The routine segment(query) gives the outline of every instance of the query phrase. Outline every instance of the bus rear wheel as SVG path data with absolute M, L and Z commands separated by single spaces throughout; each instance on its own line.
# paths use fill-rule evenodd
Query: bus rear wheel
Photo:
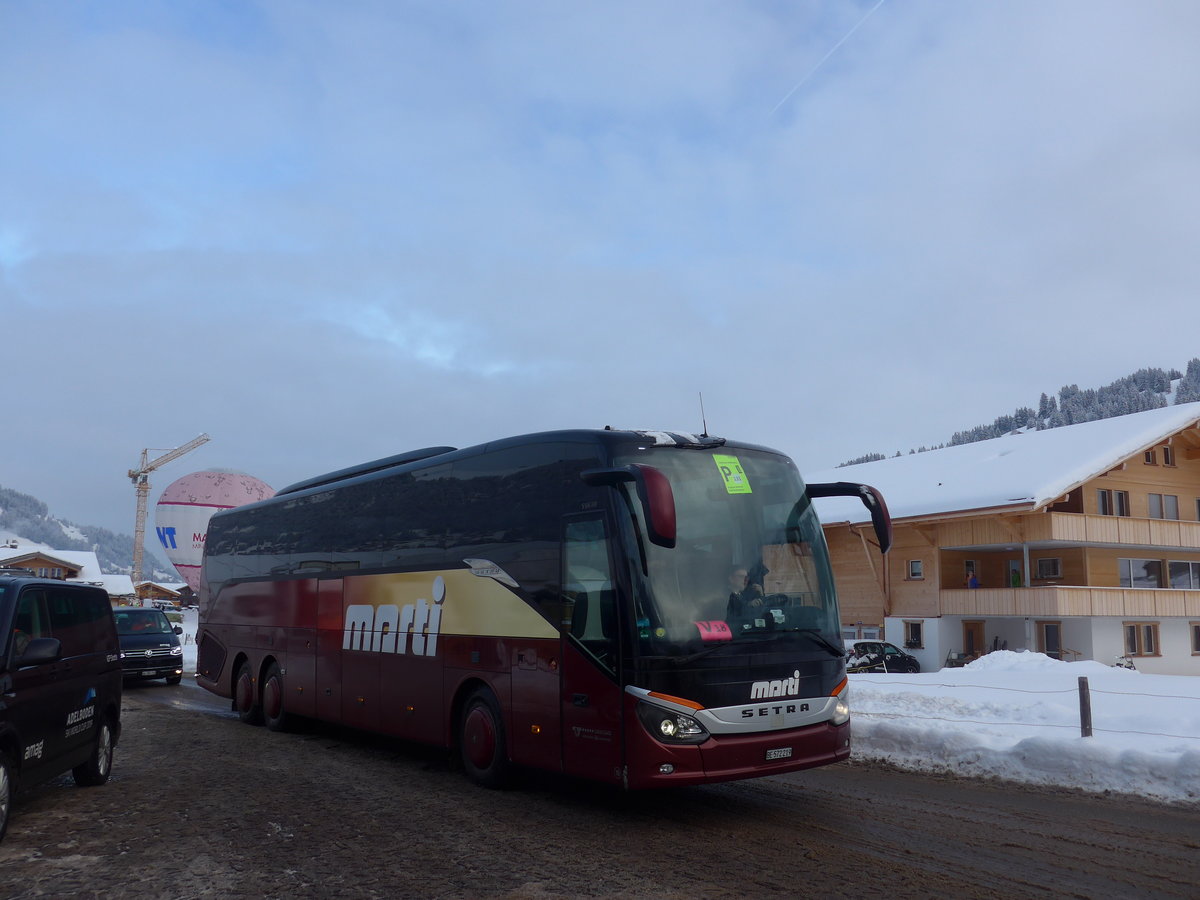
M 243 662 L 239 667 L 234 683 L 235 687 L 234 694 L 235 706 L 241 721 L 246 724 L 259 725 L 263 723 L 263 711 L 258 699 L 255 684 L 251 674 L 251 670 L 248 662 Z
M 285 709 L 285 690 L 282 673 L 278 664 L 273 662 L 268 668 L 263 681 L 262 692 L 262 711 L 264 723 L 269 730 L 276 732 L 283 732 L 289 730 L 291 722 L 291 717 Z
M 510 781 L 511 769 L 508 759 L 506 735 L 499 704 L 492 692 L 486 688 L 478 688 L 467 700 L 462 709 L 459 732 L 459 746 L 462 765 L 468 777 L 476 783 L 489 788 L 501 788 Z

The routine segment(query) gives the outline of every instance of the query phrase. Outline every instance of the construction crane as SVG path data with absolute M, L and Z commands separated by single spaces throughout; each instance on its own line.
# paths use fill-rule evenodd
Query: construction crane
M 138 585 L 142 580 L 147 502 L 150 488 L 149 473 L 195 449 L 210 440 L 209 434 L 202 434 L 183 445 L 171 450 L 152 460 L 148 460 L 150 449 L 142 449 L 139 467 L 128 470 L 128 475 L 135 486 L 137 498 L 132 580 L 136 597 Z

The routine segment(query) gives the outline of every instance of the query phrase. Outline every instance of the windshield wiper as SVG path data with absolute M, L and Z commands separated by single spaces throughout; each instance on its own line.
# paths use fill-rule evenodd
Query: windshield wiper
M 815 629 L 803 628 L 805 629 L 795 629 L 800 633 L 808 637 L 826 649 L 832 654 L 838 657 L 845 657 L 845 649 L 839 647 L 827 638 L 819 631 Z

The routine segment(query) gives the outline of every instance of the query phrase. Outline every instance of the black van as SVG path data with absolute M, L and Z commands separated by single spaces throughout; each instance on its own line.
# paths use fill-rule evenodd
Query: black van
M 0 838 L 4 836 L 17 786 L 49 779 L 70 769 L 77 785 L 98 785 L 107 782 L 120 732 L 122 677 L 119 644 L 108 594 L 98 587 L 0 572 Z
M 184 632 L 180 626 L 171 624 L 162 610 L 150 607 L 122 607 L 114 612 L 122 657 L 122 666 L 125 679 L 148 678 L 165 678 L 168 684 L 175 685 L 181 683 L 183 672 L 183 649 L 178 636 Z

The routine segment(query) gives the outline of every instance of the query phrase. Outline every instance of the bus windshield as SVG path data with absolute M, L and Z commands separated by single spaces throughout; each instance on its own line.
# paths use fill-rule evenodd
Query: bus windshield
M 643 653 L 650 655 L 687 653 L 728 643 L 743 644 L 773 638 L 838 653 L 839 617 L 824 535 L 795 465 L 787 457 L 749 448 L 720 448 L 716 450 L 653 450 L 627 454 L 616 463 L 652 465 L 668 477 L 674 494 L 677 523 L 676 547 L 668 549 L 643 540 L 648 565 L 636 594 L 634 616 Z M 643 509 L 630 485 L 630 505 L 644 536 Z

